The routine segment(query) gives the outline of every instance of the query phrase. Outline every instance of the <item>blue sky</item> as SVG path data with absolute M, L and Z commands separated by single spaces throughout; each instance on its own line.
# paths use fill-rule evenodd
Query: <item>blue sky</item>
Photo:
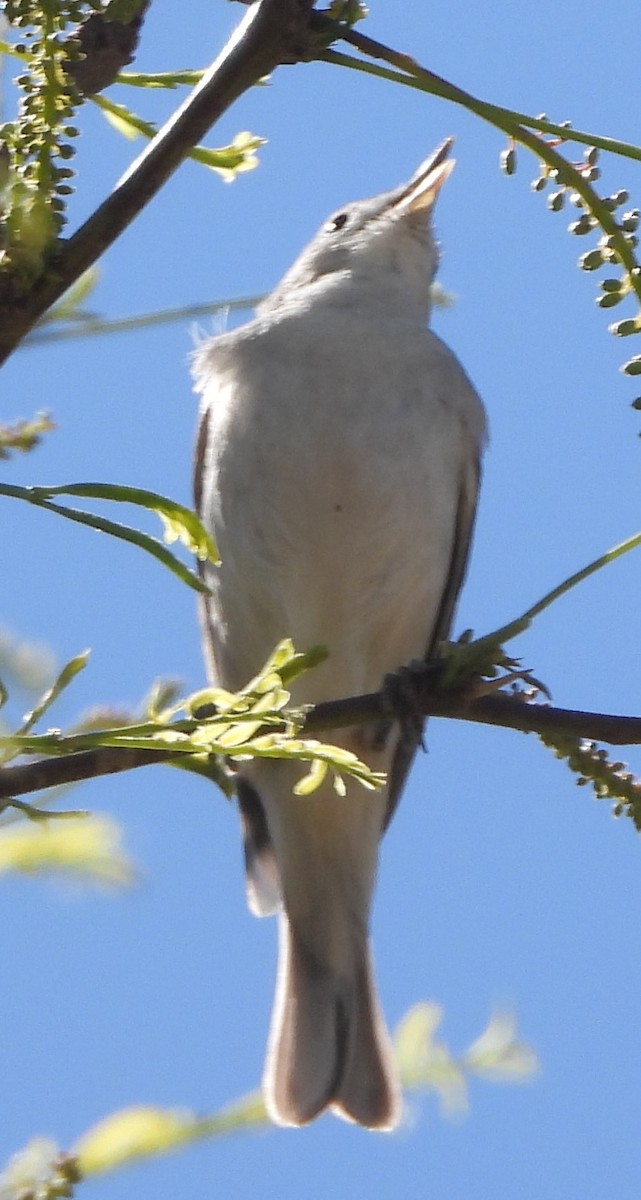
M 641 974 L 641 848 L 631 824 L 611 817 L 533 737 L 435 720 L 383 849 L 373 930 L 380 987 L 391 1026 L 420 998 L 444 1007 L 444 1035 L 457 1053 L 478 1035 L 496 1005 L 515 1009 L 522 1037 L 538 1051 L 541 1073 L 523 1088 L 473 1082 L 469 1116 L 445 1123 L 432 1096 L 412 1101 L 412 1122 L 395 1138 L 371 1135 L 327 1117 L 308 1129 L 235 1137 L 83 1185 L 95 1200 L 191 1195 L 350 1197 L 496 1196 L 543 1200 L 637 1197 L 641 1162 L 634 1121 L 641 1089 L 641 1033 L 637 1013 Z M 568 213 L 552 214 L 529 187 L 537 165 L 523 150 L 513 179 L 498 172 L 501 135 L 451 104 L 319 63 L 286 68 L 242 98 L 207 140 L 221 146 L 245 128 L 267 138 L 258 169 L 228 186 L 197 164 L 187 163 L 105 258 L 92 306 L 108 317 L 266 291 L 276 282 L 328 211 L 401 182 L 445 135 L 456 135 L 456 170 L 439 200 L 437 225 L 444 252 L 440 280 L 457 301 L 433 325 L 460 357 L 488 405 L 491 431 L 474 554 L 456 626 L 485 633 L 515 616 L 567 575 L 639 528 L 640 421 L 629 405 L 638 390 L 617 371 L 628 347 L 606 333 L 610 316 L 595 307 L 596 281 L 574 265 L 586 242 L 567 235 Z M 72 803 L 117 816 L 142 874 L 138 887 L 120 897 L 21 878 L 1 883 L 0 1160 L 40 1132 L 69 1146 L 90 1124 L 117 1108 L 141 1102 L 210 1111 L 255 1086 L 260 1074 L 273 985 L 275 927 L 246 913 L 235 813 L 205 782 L 157 767 L 77 788 Z M 98 702 L 136 704 L 157 675 L 178 677 L 190 691 L 204 682 L 193 597 L 184 587 L 134 549 L 4 500 L 0 624 L 25 641 L 46 641 L 60 662 L 90 645 L 92 662 L 51 718 L 62 726 Z M 27 460 L 3 465 L 9 483 L 106 479 L 147 486 L 188 502 L 195 405 L 186 364 L 194 330 L 187 320 L 171 327 L 19 352 L 2 372 L 2 420 L 49 408 L 59 429 Z M 601 6 L 543 0 L 537 6 L 446 4 L 415 6 L 381 0 L 363 28 L 479 96 L 637 143 L 640 33 L 636 3 Z M 562 705 L 638 713 L 641 658 L 637 633 L 641 559 L 630 554 L 557 604 L 513 647 Z M 169 0 L 155 0 L 136 65 L 146 71 L 207 64 L 242 13 L 239 5 L 191 0 L 180 23 Z M 102 199 L 137 150 L 88 108 L 72 222 L 80 220 Z M 604 191 L 625 187 L 641 202 L 639 164 L 602 159 Z M 177 94 L 116 94 L 158 121 L 172 110 Z M 623 755 L 641 773 L 639 750 Z

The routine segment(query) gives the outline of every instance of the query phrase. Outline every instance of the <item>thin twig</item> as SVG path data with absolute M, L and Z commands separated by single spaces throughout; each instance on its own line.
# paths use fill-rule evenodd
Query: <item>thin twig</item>
M 459 694 L 431 695 L 427 692 L 418 701 L 419 711 L 426 716 L 455 719 L 508 728 L 527 733 L 568 735 L 616 745 L 641 744 L 641 718 L 559 708 L 548 705 L 527 703 L 516 697 L 494 694 L 467 699 Z M 160 745 L 158 751 L 112 747 L 103 747 L 0 769 L 0 799 L 158 763 L 176 762 L 176 754 Z M 311 736 L 324 731 L 390 718 L 389 700 L 384 691 L 318 704 L 306 715 L 302 736 Z M 431 678 L 427 667 L 425 679 Z
M 73 314 L 62 323 L 40 325 L 24 340 L 23 349 L 50 343 L 125 332 L 132 332 L 160 325 L 189 320 L 201 317 L 255 309 L 264 296 L 259 295 L 242 298 L 199 303 L 127 317 L 107 319 L 91 315 Z

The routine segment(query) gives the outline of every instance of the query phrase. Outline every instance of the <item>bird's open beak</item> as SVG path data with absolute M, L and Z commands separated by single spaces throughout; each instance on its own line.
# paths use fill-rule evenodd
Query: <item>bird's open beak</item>
M 400 192 L 394 200 L 392 207 L 398 211 L 416 213 L 429 211 L 435 202 L 441 189 L 455 166 L 455 160 L 448 157 L 455 140 L 451 137 L 445 140 L 419 167 L 409 182 Z

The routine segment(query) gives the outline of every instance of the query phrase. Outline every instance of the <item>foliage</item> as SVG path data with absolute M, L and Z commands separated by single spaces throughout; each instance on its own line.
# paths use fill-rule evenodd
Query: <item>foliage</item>
M 80 96 L 66 67 L 79 53 L 73 40 L 66 37 L 70 24 L 79 22 L 91 8 L 100 7 L 71 0 L 69 4 L 35 3 L 31 0 L 7 0 L 5 7 L 6 20 L 23 35 L 14 48 L 24 68 L 16 81 L 22 95 L 15 121 L 4 123 L 1 133 L 4 150 L 3 211 L 3 240 L 0 252 L 0 269 L 11 270 L 16 292 L 30 285 L 43 271 L 47 252 L 65 225 L 66 197 L 70 194 L 73 169 L 70 164 L 75 152 L 73 143 L 78 131 L 71 121 Z
M 586 739 L 557 735 L 541 735 L 541 741 L 551 749 L 557 758 L 564 760 L 574 775 L 577 786 L 590 785 L 597 799 L 609 799 L 613 801 L 613 816 L 618 817 L 625 815 L 631 819 L 637 831 L 641 833 L 641 782 L 626 767 L 622 761 L 611 762 L 606 750 Z
M 86 653 L 70 661 L 16 731 L 0 737 L 0 752 L 6 762 L 20 755 L 55 755 L 108 747 L 117 749 L 160 752 L 165 756 L 171 750 L 173 765 L 203 773 L 211 756 L 234 762 L 256 757 L 283 758 L 310 764 L 310 774 L 301 779 L 297 789 L 302 795 L 318 786 L 329 770 L 333 770 L 336 790 L 343 792 L 342 774 L 355 778 L 366 788 L 378 788 L 384 780 L 349 751 L 297 735 L 304 713 L 289 709 L 290 693 L 287 686 L 297 675 L 315 665 L 323 655 L 319 648 L 305 654 L 297 652 L 287 639 L 278 645 L 260 672 L 236 695 L 219 688 L 208 688 L 159 710 L 154 693 L 145 721 L 104 728 L 74 731 L 64 734 L 57 730 L 35 735 L 30 731 L 88 660 Z
M 89 99 L 76 82 L 77 68 L 91 56 L 91 48 L 81 38 L 92 15 L 103 21 L 130 21 L 141 7 L 141 0 L 128 4 L 129 15 L 98 0 L 68 0 L 64 3 L 38 3 L 34 0 L 7 0 L 4 13 L 11 29 L 20 35 L 18 41 L 1 43 L 1 51 L 20 60 L 21 70 L 14 80 L 18 93 L 16 117 L 0 125 L 0 271 L 14 296 L 29 289 L 54 263 L 57 242 L 67 221 L 67 203 L 75 188 L 73 161 L 79 129 L 72 123 L 75 110 Z M 230 145 L 216 150 L 200 146 L 190 151 L 192 157 L 219 173 L 227 182 L 257 165 L 256 151 L 265 140 L 245 132 L 238 134 Z M 153 137 L 156 131 L 153 125 L 126 107 L 96 94 L 92 98 L 115 128 L 127 136 Z M 170 87 L 197 81 L 199 72 L 184 72 L 162 77 L 131 77 L 137 87 Z

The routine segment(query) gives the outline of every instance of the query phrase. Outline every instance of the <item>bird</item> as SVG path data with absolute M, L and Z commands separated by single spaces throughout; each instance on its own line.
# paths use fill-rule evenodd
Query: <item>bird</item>
M 289 636 L 299 650 L 323 644 L 328 658 L 292 684 L 292 704 L 299 706 L 371 692 L 399 667 L 431 657 L 449 632 L 467 564 L 477 505 L 486 423 L 483 403 L 453 352 L 427 326 L 439 251 L 432 224 L 435 202 L 454 165 L 448 137 L 404 184 L 377 196 L 348 204 L 331 215 L 247 324 L 203 341 L 194 353 L 193 374 L 200 401 L 194 480 L 196 510 L 216 541 L 222 561 L 203 570 L 211 594 L 200 598 L 202 637 L 209 678 L 214 685 L 236 692 L 257 672 L 280 640 Z M 326 1111 L 371 1130 L 393 1130 L 402 1118 L 402 1095 L 376 986 L 369 931 L 379 843 L 395 811 L 421 737 L 416 721 L 392 719 L 324 733 L 324 740 L 357 754 L 387 779 L 380 791 L 367 791 L 353 778 L 339 795 L 329 774 L 310 795 L 293 795 L 301 764 L 258 758 L 237 764 L 235 783 L 243 833 L 248 905 L 256 915 L 279 914 L 277 980 L 262 1085 L 271 1120 L 281 1125 L 304 1126 Z

